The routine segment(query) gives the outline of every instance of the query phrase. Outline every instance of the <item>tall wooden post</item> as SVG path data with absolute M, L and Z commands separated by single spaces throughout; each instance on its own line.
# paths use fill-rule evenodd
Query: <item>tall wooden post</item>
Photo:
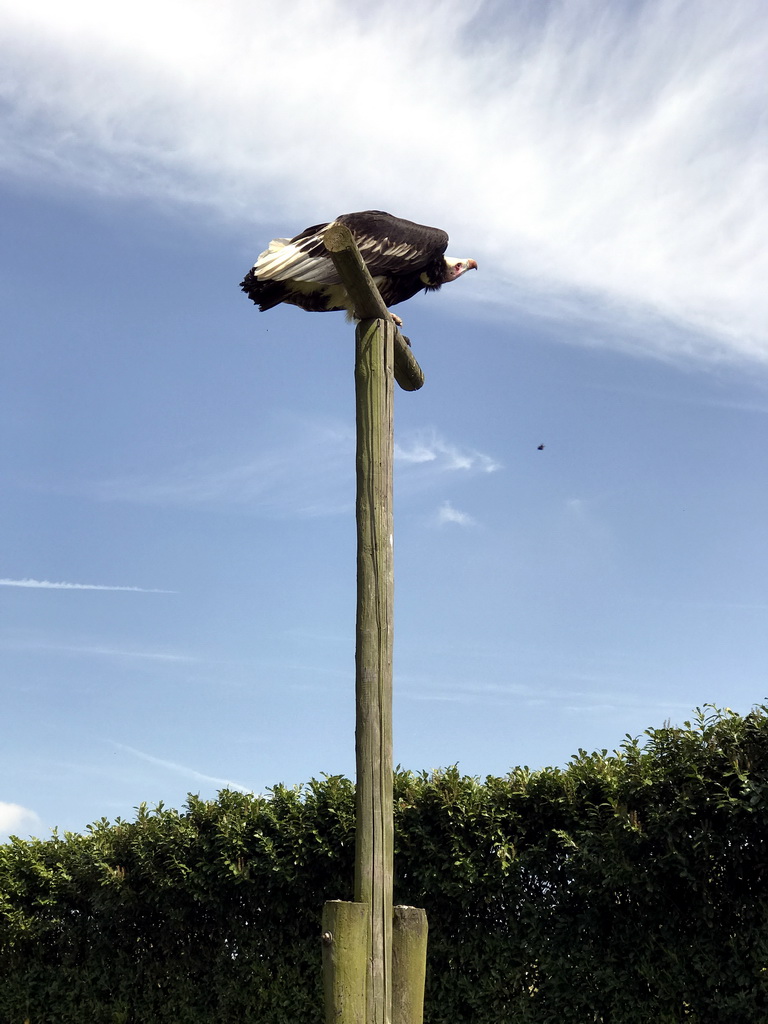
M 327 1024 L 366 1024 L 368 1019 L 366 1001 L 368 961 L 367 953 L 370 930 L 370 909 L 368 904 L 358 902 L 326 901 L 322 914 L 323 972 Z
M 392 998 L 392 1024 L 423 1024 L 423 1013 L 426 972 L 426 960 L 428 929 L 426 913 L 423 909 L 406 906 L 393 907 Z
M 393 541 L 392 490 L 393 448 L 393 375 L 394 325 L 391 321 L 370 320 L 361 322 L 356 329 L 357 500 L 356 763 L 356 826 L 355 901 L 371 904 L 371 962 L 368 983 L 369 1024 L 389 1024 L 391 1015 L 393 840 L 392 687 Z
M 420 1000 L 402 994 L 412 973 L 402 969 L 403 953 L 398 959 L 398 1006 L 409 1006 L 412 1019 L 392 1021 L 393 963 L 393 766 L 392 743 L 393 556 L 392 476 L 394 448 L 393 415 L 393 378 L 406 390 L 416 390 L 423 385 L 423 373 L 384 305 L 348 229 L 336 224 L 326 232 L 324 242 L 354 303 L 357 319 L 355 373 L 357 437 L 357 498 L 356 757 L 356 814 L 355 905 L 365 909 L 365 914 L 345 913 L 337 902 L 327 903 L 324 918 L 324 976 L 327 1024 L 357 1023 L 358 1006 L 365 1005 L 365 1024 L 419 1024 L 413 1009 Z M 365 921 L 366 936 L 364 993 L 359 990 L 362 974 L 353 955 L 361 921 Z M 423 989 L 423 968 L 414 990 Z M 397 948 L 409 951 L 413 944 L 404 941 Z

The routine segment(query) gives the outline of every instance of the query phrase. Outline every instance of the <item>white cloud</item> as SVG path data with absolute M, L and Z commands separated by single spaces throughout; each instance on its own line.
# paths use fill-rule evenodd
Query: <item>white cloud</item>
M 587 512 L 587 502 L 581 498 L 571 498 L 566 500 L 565 505 L 566 511 L 575 517 L 583 517 Z
M 468 526 L 475 524 L 475 520 L 468 514 L 460 511 L 452 506 L 450 502 L 446 499 L 441 506 L 438 512 L 437 517 L 438 524 L 442 525 L 447 523 Z
M 28 588 L 66 590 L 126 591 L 131 592 L 172 594 L 178 592 L 151 588 L 143 588 L 135 586 L 121 586 L 56 582 L 26 578 L 18 579 L 2 578 L 0 582 L 0 586 L 6 586 Z
M 134 650 L 92 646 L 45 645 L 41 645 L 36 649 L 44 649 L 76 654 L 90 655 L 119 659 L 132 659 L 185 664 L 198 662 L 200 660 L 194 656 L 170 652 Z
M 118 748 L 142 760 L 191 779 L 214 785 L 219 787 L 238 790 L 244 793 L 254 792 L 251 788 L 227 779 L 206 774 L 172 761 L 156 757 L 123 744 L 117 743 Z
M 101 499 L 176 506 L 226 505 L 274 516 L 314 516 L 347 513 L 354 505 L 354 425 L 341 422 L 317 421 L 285 416 L 266 441 L 258 445 L 252 452 L 238 456 L 202 456 L 181 466 L 171 467 L 163 476 L 122 478 L 103 481 L 92 486 L 92 494 Z M 500 466 L 491 456 L 467 446 L 448 441 L 433 430 L 419 432 L 395 446 L 395 471 L 409 490 L 426 486 L 445 473 L 459 472 L 465 476 L 494 473 Z
M 233 506 L 274 516 L 319 516 L 345 512 L 354 506 L 354 429 L 346 424 L 303 420 L 287 417 L 270 433 L 269 441 L 256 444 L 253 451 L 236 455 L 199 456 L 180 466 L 170 467 L 163 476 L 118 478 L 94 484 L 91 490 L 95 497 L 109 501 L 124 501 L 167 506 Z
M 201 659 L 195 655 L 171 650 L 141 649 L 126 647 L 114 647 L 85 642 L 71 643 L 60 643 L 49 640 L 45 631 L 41 632 L 25 630 L 0 630 L 0 649 L 35 654 L 39 652 L 53 652 L 68 655 L 91 657 L 102 657 L 128 661 L 143 661 L 185 665 L 200 663 Z
M 473 449 L 464 447 L 445 440 L 434 431 L 420 433 L 404 444 L 395 443 L 395 463 L 404 466 L 416 466 L 428 464 L 436 471 L 455 471 L 460 470 L 490 473 L 496 471 L 500 466 L 492 457 Z
M 0 840 L 5 840 L 12 835 L 26 836 L 40 831 L 42 827 L 41 820 L 35 812 L 15 803 L 0 802 Z
M 606 0 L 553 0 L 546 4 L 427 0 L 415 7 L 400 0 L 374 7 L 341 0 L 223 0 L 190 4 L 177 0 L 136 0 L 129 6 L 106 5 L 92 0 L 42 0 L 32 5 L 0 0 L 0 101 L 9 114 L 0 130 L 0 167 L 10 174 L 115 194 L 135 193 L 208 205 L 229 221 L 266 221 L 286 233 L 345 210 L 373 205 L 451 229 L 453 254 L 477 257 L 482 272 L 448 290 L 448 303 L 479 296 L 498 304 L 501 315 L 513 308 L 556 317 L 580 317 L 602 340 L 667 355 L 768 361 L 768 156 L 764 123 L 768 18 L 763 0 L 699 0 L 695 5 L 666 0 L 621 4 Z
M 456 703 L 497 706 L 548 706 L 557 712 L 580 713 L 648 708 L 653 712 L 668 712 L 676 714 L 689 711 L 692 704 L 683 700 L 677 701 L 666 700 L 656 692 L 645 693 L 637 689 L 629 693 L 621 688 L 620 680 L 602 681 L 607 684 L 604 689 L 582 689 L 552 685 L 550 674 L 545 669 L 541 680 L 535 684 L 497 683 L 485 683 L 471 679 L 460 682 L 442 679 L 439 683 L 427 678 L 414 678 L 403 680 L 407 685 L 401 686 L 400 691 L 405 698 L 416 701 Z M 581 678 L 578 673 L 572 676 L 576 684 Z M 589 681 L 588 676 L 581 681 Z

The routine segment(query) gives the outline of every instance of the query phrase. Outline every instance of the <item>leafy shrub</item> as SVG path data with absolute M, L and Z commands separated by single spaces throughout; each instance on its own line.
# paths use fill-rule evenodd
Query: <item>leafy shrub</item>
M 768 1019 L 768 720 L 762 706 L 744 717 L 707 708 L 682 728 L 649 729 L 641 742 L 629 736 L 616 753 L 579 751 L 564 769 L 515 769 L 504 778 L 470 779 L 454 768 L 430 774 L 395 773 L 396 901 L 426 907 L 430 926 L 426 1024 L 649 1024 L 751 1024 Z M 223 790 L 215 802 L 191 796 L 183 811 L 140 807 L 135 822 L 100 820 L 85 835 L 69 834 L 43 842 L 14 840 L 0 848 L 0 1016 L 1 1024 L 208 1024 L 249 1020 L 274 1024 L 314 1024 L 322 1018 L 319 925 L 325 899 L 352 899 L 355 787 L 343 777 L 329 777 L 297 789 L 275 788 L 268 799 Z

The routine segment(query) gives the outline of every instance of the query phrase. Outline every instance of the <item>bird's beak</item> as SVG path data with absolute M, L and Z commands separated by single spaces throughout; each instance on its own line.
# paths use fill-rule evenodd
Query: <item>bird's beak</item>
M 478 263 L 473 259 L 469 259 L 467 262 L 466 270 L 478 269 Z

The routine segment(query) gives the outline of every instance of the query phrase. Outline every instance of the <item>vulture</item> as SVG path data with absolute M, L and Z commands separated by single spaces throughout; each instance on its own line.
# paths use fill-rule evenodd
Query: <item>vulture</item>
M 307 311 L 345 311 L 353 317 L 352 302 L 343 285 L 323 241 L 324 232 L 333 224 L 343 224 L 350 230 L 387 307 L 406 301 L 421 290 L 434 291 L 478 266 L 474 259 L 460 259 L 444 256 L 449 237 L 443 230 L 418 224 L 377 210 L 340 215 L 335 221 L 311 226 L 291 239 L 279 238 L 272 241 L 243 280 L 240 287 L 262 312 L 282 303 L 293 304 Z M 399 324 L 401 320 L 392 313 L 393 320 Z

